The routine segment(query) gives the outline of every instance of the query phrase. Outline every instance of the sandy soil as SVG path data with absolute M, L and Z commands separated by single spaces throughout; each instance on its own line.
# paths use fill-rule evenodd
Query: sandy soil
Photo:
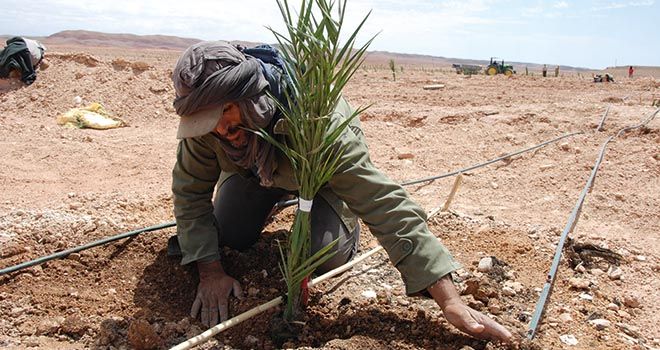
M 573 75 L 543 79 L 537 76 L 458 76 L 445 67 L 406 66 L 394 82 L 387 68 L 369 64 L 357 74 L 345 93 L 353 105 L 374 104 L 362 117 L 374 162 L 396 181 L 413 180 L 467 167 L 571 132 L 583 133 L 535 151 L 467 173 L 449 212 L 432 218 L 429 225 L 465 267 L 455 276 L 467 302 L 501 321 L 516 333 L 524 336 L 559 237 L 604 141 L 622 127 L 637 124 L 652 111 L 651 100 L 660 94 L 660 82 L 652 78 L 620 79 L 616 84 L 593 84 L 588 77 Z M 106 236 L 173 220 L 170 187 L 171 170 L 175 158 L 177 117 L 171 107 L 173 92 L 169 78 L 178 51 L 51 47 L 48 67 L 32 86 L 0 92 L 0 192 L 0 267 L 5 267 Z M 574 259 L 563 259 L 542 326 L 533 343 L 518 343 L 517 347 L 539 349 L 643 349 L 660 347 L 660 303 L 659 184 L 660 138 L 658 117 L 646 128 L 625 134 L 611 143 L 573 235 L 575 243 L 608 249 L 621 255 L 619 261 L 608 261 L 595 254 L 583 254 L 584 264 L 573 269 Z M 166 256 L 165 246 L 174 229 L 167 228 L 0 277 L 0 348 L 167 348 L 202 331 L 199 323 L 186 317 L 196 288 L 195 271 Z M 399 275 L 380 254 L 340 277 L 324 283 L 314 290 L 306 324 L 299 338 L 279 345 L 270 338 L 269 325 L 275 309 L 219 335 L 203 348 L 440 349 L 495 349 L 501 346 L 471 339 L 450 326 L 431 300 L 405 297 Z M 278 269 L 275 239 L 282 238 L 293 217 L 292 209 L 286 209 L 265 230 L 264 239 L 246 253 L 223 252 L 227 270 L 241 281 L 249 297 L 230 306 L 236 314 L 276 297 L 283 288 Z M 127 127 L 105 131 L 63 128 L 55 124 L 56 116 L 75 106 L 76 95 L 86 102 L 101 102 L 109 112 L 127 122 Z M 429 211 L 443 204 L 454 178 L 406 187 L 417 202 Z M 500 262 L 491 273 L 477 272 L 478 261 L 492 255 Z M 365 228 L 362 252 L 377 244 Z M 610 110 L 603 132 L 594 131 L 608 105 Z M 570 347 L 559 338 L 573 334 L 578 344 Z M 610 322 L 600 330 L 589 320 L 604 319 Z M 428 84 L 445 84 L 441 90 L 423 90 Z

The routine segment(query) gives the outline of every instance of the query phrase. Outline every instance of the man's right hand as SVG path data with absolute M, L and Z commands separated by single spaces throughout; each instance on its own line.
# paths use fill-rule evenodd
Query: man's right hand
M 233 278 L 225 273 L 219 260 L 209 262 L 197 262 L 200 280 L 198 287 L 196 296 L 191 309 L 191 317 L 196 318 L 199 312 L 201 315 L 201 321 L 205 326 L 210 327 L 215 326 L 218 322 L 218 315 L 221 322 L 227 320 L 229 315 L 228 306 L 229 295 L 233 292 L 235 297 L 242 300 L 242 293 L 240 284 Z

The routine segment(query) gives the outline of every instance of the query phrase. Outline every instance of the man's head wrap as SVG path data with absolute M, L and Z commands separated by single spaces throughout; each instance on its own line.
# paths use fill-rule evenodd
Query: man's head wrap
M 236 103 L 240 110 L 242 123 L 245 128 L 255 130 L 261 128 L 266 129 L 270 124 L 276 111 L 276 104 L 266 93 L 266 89 L 280 93 L 279 83 L 281 70 L 275 69 L 273 65 L 240 51 L 228 42 L 215 41 L 213 42 L 201 42 L 188 48 L 177 61 L 172 77 L 176 94 L 174 105 L 177 114 L 181 116 L 177 135 L 179 139 L 201 136 L 213 131 L 222 117 L 223 105 L 230 102 Z M 274 157 L 275 149 L 271 144 L 249 131 L 245 131 L 248 141 L 246 147 L 236 148 L 221 138 L 220 141 L 223 149 L 234 163 L 244 168 L 252 170 L 258 175 L 263 186 L 271 186 L 274 167 Z

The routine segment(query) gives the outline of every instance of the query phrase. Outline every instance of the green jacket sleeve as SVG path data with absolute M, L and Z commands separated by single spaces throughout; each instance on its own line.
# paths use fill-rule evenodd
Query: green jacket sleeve
M 214 220 L 212 200 L 213 192 L 221 171 L 215 153 L 212 148 L 208 146 L 203 137 L 184 139 L 179 142 L 177 153 L 177 160 L 172 173 L 172 186 L 175 216 L 177 225 L 177 235 L 183 256 L 181 264 L 187 264 L 194 261 L 208 261 L 220 258 L 218 240 L 218 235 Z
M 360 129 L 350 126 L 344 132 L 338 143 L 345 148 L 342 157 L 343 164 L 329 182 L 330 187 L 369 228 L 387 252 L 392 263 L 399 271 L 405 284 L 407 294 L 413 294 L 423 290 L 442 277 L 460 267 L 453 259 L 449 252 L 429 230 L 426 223 L 426 213 L 411 200 L 403 188 L 388 178 L 375 167 L 370 159 L 366 145 L 362 137 Z

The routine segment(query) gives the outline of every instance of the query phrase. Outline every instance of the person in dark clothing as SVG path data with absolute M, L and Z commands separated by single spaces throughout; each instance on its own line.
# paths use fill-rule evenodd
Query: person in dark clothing
M 37 41 L 20 37 L 13 37 L 6 41 L 7 46 L 0 52 L 0 78 L 5 79 L 9 78 L 11 72 L 15 70 L 20 73 L 20 80 L 27 85 L 31 85 L 36 79 L 36 70 L 43 61 L 44 53 L 46 49 L 44 45 Z

